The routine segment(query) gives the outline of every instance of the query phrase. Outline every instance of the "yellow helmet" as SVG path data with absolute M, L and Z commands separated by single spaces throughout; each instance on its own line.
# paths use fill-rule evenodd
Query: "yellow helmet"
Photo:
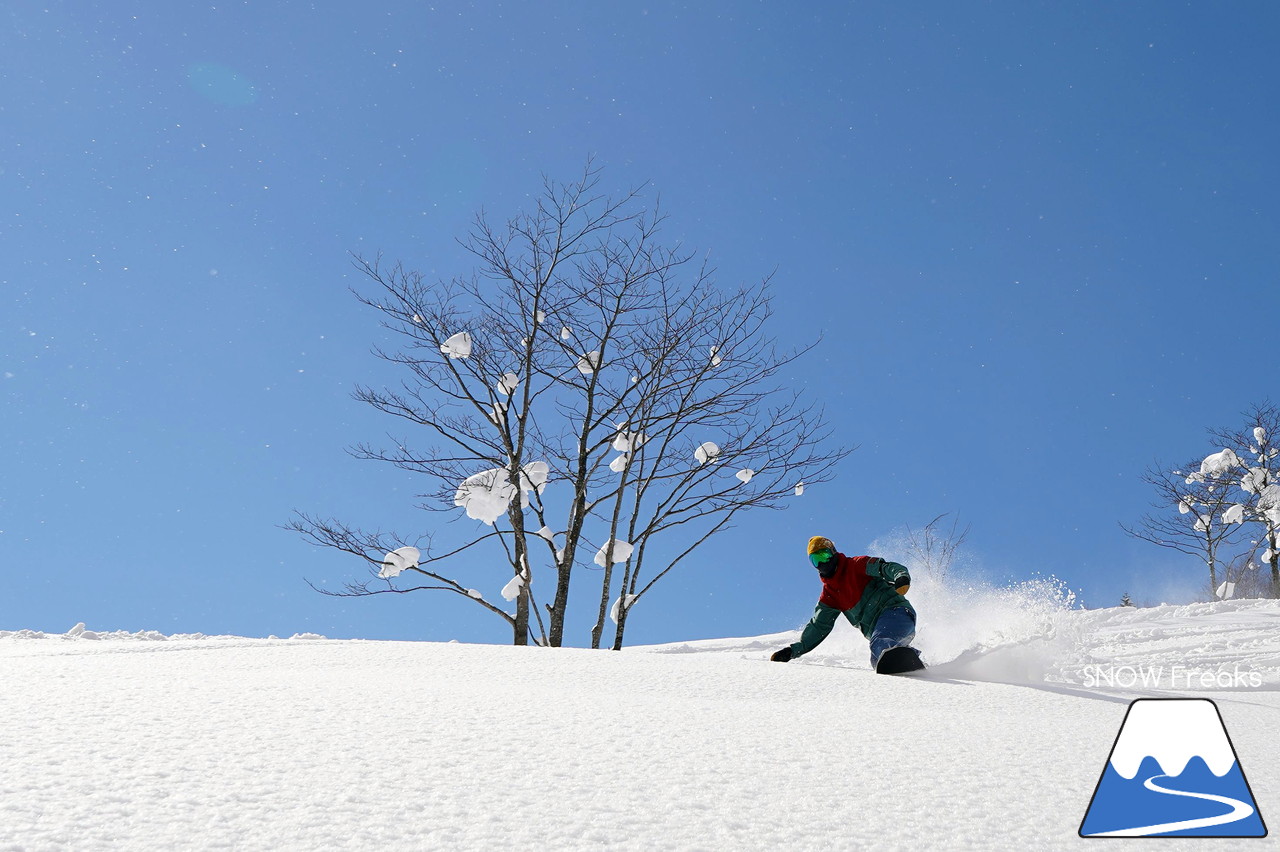
M 807 554 L 811 555 L 819 550 L 828 549 L 834 552 L 835 548 L 833 543 L 830 539 L 820 536 L 815 536 L 809 539 L 807 550 Z

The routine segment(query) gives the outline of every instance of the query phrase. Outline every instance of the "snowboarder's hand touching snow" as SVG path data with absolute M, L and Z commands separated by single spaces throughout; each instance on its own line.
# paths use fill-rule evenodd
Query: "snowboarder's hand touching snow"
M 792 648 L 789 646 L 778 651 L 771 655 L 771 661 L 780 662 L 787 662 L 791 660 L 793 655 Z

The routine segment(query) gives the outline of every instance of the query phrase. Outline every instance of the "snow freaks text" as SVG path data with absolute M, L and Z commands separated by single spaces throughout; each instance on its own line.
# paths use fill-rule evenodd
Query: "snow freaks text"
M 1231 669 L 1202 669 L 1179 666 L 1155 666 L 1101 665 L 1088 665 L 1082 669 L 1083 686 L 1087 688 L 1131 688 L 1135 687 L 1181 689 L 1228 689 L 1261 688 L 1264 679 L 1258 671 L 1242 670 L 1238 665 Z

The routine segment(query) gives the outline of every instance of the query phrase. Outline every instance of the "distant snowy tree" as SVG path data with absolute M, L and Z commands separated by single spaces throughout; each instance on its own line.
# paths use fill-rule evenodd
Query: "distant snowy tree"
M 1230 483 L 1219 470 L 1205 468 L 1201 462 L 1195 460 L 1182 468 L 1171 470 L 1158 465 L 1149 467 L 1140 478 L 1155 490 L 1157 496 L 1152 505 L 1156 512 L 1145 514 L 1136 526 L 1120 525 L 1130 536 L 1201 559 L 1207 569 L 1211 586 L 1217 587 L 1220 564 L 1231 545 L 1241 537 L 1238 526 L 1226 522 L 1222 516 L 1233 503 L 1230 494 Z
M 1280 410 L 1270 404 L 1256 405 L 1244 414 L 1243 427 L 1208 430 L 1216 449 L 1178 470 L 1168 471 L 1158 467 L 1148 469 L 1142 479 L 1156 489 L 1158 514 L 1146 515 L 1136 527 L 1122 526 L 1130 535 L 1201 558 L 1209 569 L 1208 587 L 1212 597 L 1221 598 L 1229 590 L 1235 598 L 1262 592 L 1280 598 Z M 1255 575 L 1248 577 L 1239 566 L 1256 565 L 1257 558 L 1269 568 L 1269 583 L 1260 584 Z M 1228 577 L 1227 563 L 1234 565 L 1241 582 Z
M 1129 594 L 1127 591 L 1123 594 L 1120 606 L 1123 607 L 1134 607 L 1135 605 L 1131 599 Z
M 1213 430 L 1211 434 L 1214 440 L 1225 448 L 1220 453 L 1205 460 L 1206 465 L 1211 463 L 1231 485 L 1229 492 L 1235 502 L 1223 513 L 1227 523 L 1248 524 L 1258 535 L 1252 539 L 1253 552 L 1249 555 L 1250 562 L 1256 557 L 1270 569 L 1270 597 L 1280 597 L 1280 407 L 1267 403 L 1254 406 L 1244 414 L 1244 424 L 1238 428 Z
M 613 200 L 599 193 L 599 171 L 589 164 L 581 179 L 567 185 L 547 181 L 532 210 L 497 226 L 480 214 L 463 245 L 478 262 L 473 276 L 438 282 L 380 259 L 357 259 L 357 267 L 375 286 L 359 299 L 382 314 L 384 326 L 404 339 L 400 351 L 378 353 L 406 374 L 400 388 L 358 389 L 356 398 L 403 421 L 433 445 L 414 450 L 408 437 L 388 448 L 358 447 L 354 454 L 422 475 L 428 483 L 425 508 L 474 517 L 482 526 L 446 547 L 440 527 L 412 539 L 421 551 L 416 559 L 388 558 L 405 540 L 298 513 L 289 526 L 314 542 L 364 557 L 374 579 L 349 584 L 341 595 L 400 593 L 428 589 L 451 591 L 506 619 L 517 643 L 563 644 L 571 581 L 585 570 L 601 582 L 591 646 L 600 647 L 607 616 L 615 621 L 613 648 L 621 647 L 628 614 L 659 581 L 746 508 L 783 508 L 802 492 L 795 483 L 820 484 L 849 451 L 831 447 L 822 412 L 777 384 L 778 374 L 813 345 L 782 351 L 764 331 L 772 312 L 768 279 L 755 286 L 720 287 L 693 253 L 659 243 L 660 211 L 643 209 L 635 191 Z M 474 556 L 478 545 L 498 545 L 507 568 L 501 595 L 514 603 L 514 612 L 477 592 L 486 563 Z M 533 598 L 545 591 L 543 609 Z

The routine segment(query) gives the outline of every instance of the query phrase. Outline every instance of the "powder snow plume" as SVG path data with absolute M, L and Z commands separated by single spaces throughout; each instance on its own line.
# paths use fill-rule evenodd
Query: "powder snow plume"
M 916 645 L 935 674 L 999 682 L 1040 682 L 1060 679 L 1061 672 L 1078 661 L 1087 644 L 1079 622 L 1069 614 L 1076 606 L 1076 595 L 1060 580 L 1049 575 L 996 586 L 980 576 L 963 552 L 951 570 L 939 577 L 911 555 L 911 549 L 898 537 L 885 537 L 874 542 L 868 552 L 904 563 L 914 578 L 909 596 L 919 615 Z
M 1087 646 L 1078 620 L 1071 617 L 1076 596 L 1059 579 L 1047 576 L 996 587 L 981 582 L 946 580 L 939 584 L 924 583 L 918 594 L 914 583 L 910 594 L 920 614 L 918 646 L 936 674 L 951 675 L 968 679 L 1007 682 L 1040 682 L 1059 679 L 1061 671 L 1077 662 Z

